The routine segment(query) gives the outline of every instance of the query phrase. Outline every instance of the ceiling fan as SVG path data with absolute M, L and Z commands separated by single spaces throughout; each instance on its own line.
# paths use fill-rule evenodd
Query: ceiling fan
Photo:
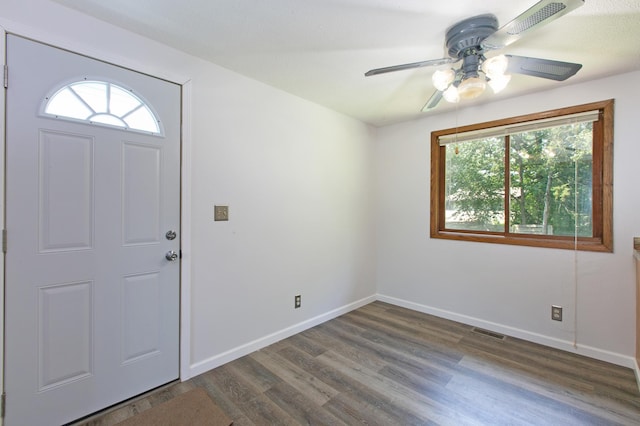
M 472 99 L 482 94 L 488 84 L 496 93 L 506 87 L 511 77 L 509 73 L 516 73 L 559 81 L 563 81 L 577 73 L 583 65 L 574 63 L 512 55 L 500 55 L 489 58 L 485 57 L 486 53 L 504 48 L 538 28 L 583 5 L 585 0 L 541 0 L 530 8 L 502 27 L 498 29 L 498 19 L 492 14 L 485 14 L 469 18 L 455 24 L 446 30 L 445 43 L 449 57 L 374 69 L 366 72 L 365 77 L 384 73 L 423 67 L 462 63 L 459 67 L 437 70 L 431 78 L 436 90 L 421 110 L 425 111 L 435 108 L 443 97 L 448 101 L 455 103 L 463 99 Z

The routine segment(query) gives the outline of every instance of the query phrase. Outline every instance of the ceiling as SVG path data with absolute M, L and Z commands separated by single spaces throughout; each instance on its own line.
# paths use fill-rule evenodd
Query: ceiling
M 434 91 L 430 79 L 435 68 L 422 68 L 364 77 L 364 71 L 374 68 L 446 57 L 444 39 L 446 29 L 460 20 L 483 13 L 494 13 L 502 26 L 530 7 L 538 0 L 303 0 L 53 0 L 59 3 L 160 42 L 375 126 L 382 126 L 448 110 L 456 107 L 443 101 L 436 109 L 425 113 L 420 110 Z M 460 105 L 485 102 L 640 69 L 640 0 L 586 0 L 583 6 L 500 51 L 504 53 L 581 63 L 584 68 L 564 83 L 522 75 L 514 75 L 508 87 L 498 95 L 487 92 L 474 101 L 462 101 Z

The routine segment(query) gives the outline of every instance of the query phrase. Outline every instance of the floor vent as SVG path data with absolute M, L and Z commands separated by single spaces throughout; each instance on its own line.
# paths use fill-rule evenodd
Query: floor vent
M 505 340 L 505 336 L 501 334 L 487 330 L 475 327 L 472 330 L 472 332 L 483 335 L 487 336 L 501 340 Z

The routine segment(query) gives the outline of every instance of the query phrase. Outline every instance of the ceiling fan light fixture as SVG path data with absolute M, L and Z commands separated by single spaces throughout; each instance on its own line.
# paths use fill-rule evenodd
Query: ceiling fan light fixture
M 586 0 L 539 0 L 534 5 L 507 24 L 499 28 L 497 16 L 490 14 L 484 14 L 465 19 L 448 28 L 445 33 L 445 42 L 447 57 L 378 68 L 367 71 L 364 76 L 370 76 L 395 71 L 412 69 L 429 66 L 438 67 L 448 64 L 456 64 L 462 61 L 462 65 L 449 65 L 449 69 L 436 71 L 432 76 L 432 82 L 436 89 L 422 110 L 426 111 L 435 108 L 442 98 L 451 103 L 457 103 L 461 100 L 471 100 L 482 96 L 488 84 L 494 93 L 499 93 L 509 84 L 511 77 L 507 72 L 559 81 L 563 81 L 574 75 L 582 68 L 580 64 L 514 55 L 494 55 L 491 51 L 503 48 L 523 37 L 532 30 L 556 19 L 568 12 L 584 4 Z M 491 55 L 488 59 L 485 54 Z
M 511 75 L 498 75 L 500 76 L 495 76 L 490 78 L 488 82 L 489 85 L 493 91 L 493 92 L 497 94 L 505 88 L 509 82 L 511 78 Z
M 436 70 L 432 76 L 432 81 L 434 86 L 437 90 L 442 91 L 446 90 L 449 86 L 455 79 L 455 71 L 450 68 L 445 70 Z
M 471 77 L 462 81 L 458 87 L 457 90 L 459 97 L 466 100 L 477 98 L 479 96 L 485 91 L 486 87 L 486 81 L 478 77 Z
M 450 85 L 447 89 L 443 91 L 443 96 L 445 100 L 451 103 L 457 103 L 460 101 L 460 97 L 458 91 L 458 90 L 454 85 Z

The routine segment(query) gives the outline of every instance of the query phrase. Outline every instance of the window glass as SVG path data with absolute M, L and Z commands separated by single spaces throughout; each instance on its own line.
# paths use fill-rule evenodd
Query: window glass
M 592 233 L 592 123 L 588 122 L 537 131 L 514 134 L 510 138 L 510 232 L 551 235 L 590 237 Z
M 502 231 L 504 227 L 504 195 L 504 138 L 490 138 L 459 143 L 453 143 L 446 145 L 446 153 L 447 163 L 445 179 L 445 194 L 446 228 L 482 231 Z
M 69 119 L 76 121 L 80 120 L 88 123 L 112 126 L 127 130 L 133 130 L 147 132 L 154 134 L 161 134 L 158 118 L 153 113 L 151 108 L 132 92 L 110 82 L 98 81 L 80 81 L 68 85 L 60 89 L 52 96 L 46 99 L 44 107 L 44 114 L 58 118 Z

